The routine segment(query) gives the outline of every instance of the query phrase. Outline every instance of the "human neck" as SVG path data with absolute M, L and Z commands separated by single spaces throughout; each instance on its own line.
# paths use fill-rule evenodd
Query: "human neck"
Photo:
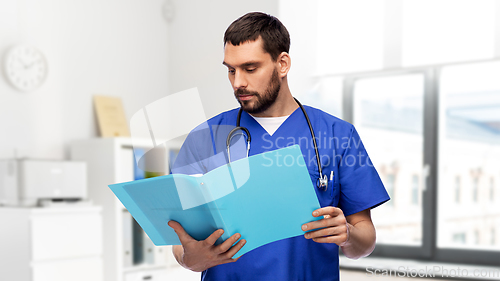
M 281 87 L 280 91 L 276 100 L 268 109 L 262 112 L 250 115 L 256 117 L 278 117 L 291 115 L 299 106 L 295 101 L 291 93 L 287 84 L 283 83 Z

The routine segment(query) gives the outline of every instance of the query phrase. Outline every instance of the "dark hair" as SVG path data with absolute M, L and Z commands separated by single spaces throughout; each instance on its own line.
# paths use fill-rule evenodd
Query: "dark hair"
M 228 41 L 233 45 L 237 46 L 242 43 L 249 41 L 255 41 L 261 36 L 263 40 L 263 45 L 264 51 L 270 54 L 273 60 L 276 60 L 282 52 L 289 52 L 290 44 L 290 37 L 288 32 L 284 25 L 274 16 L 260 12 L 252 12 L 244 15 L 234 21 L 227 29 L 224 36 L 224 46 Z

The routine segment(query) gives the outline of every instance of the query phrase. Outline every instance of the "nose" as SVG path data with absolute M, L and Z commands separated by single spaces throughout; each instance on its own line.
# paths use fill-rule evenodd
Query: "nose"
M 245 75 L 240 71 L 236 71 L 234 77 L 233 85 L 234 89 L 246 88 L 247 86 L 247 81 Z

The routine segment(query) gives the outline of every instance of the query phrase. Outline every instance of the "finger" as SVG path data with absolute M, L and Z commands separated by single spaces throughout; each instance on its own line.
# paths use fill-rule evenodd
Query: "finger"
M 314 231 L 304 234 L 305 238 L 308 239 L 317 238 L 322 237 L 340 235 L 348 233 L 345 226 L 339 226 L 337 227 L 330 227 L 319 230 Z
M 324 219 L 311 222 L 303 225 L 301 229 L 305 231 L 313 229 L 326 227 L 338 225 L 345 223 L 345 218 L 341 209 L 334 207 L 325 207 L 316 210 L 313 212 L 313 216 L 316 217 L 324 216 Z M 337 224 L 333 223 L 337 220 L 330 220 L 332 219 L 343 219 L 342 221 L 338 221 Z
M 187 242 L 194 240 L 184 229 L 178 222 L 172 220 L 168 222 L 168 224 L 169 226 L 174 229 L 174 230 L 178 236 L 182 244 L 184 244 Z
M 240 255 L 240 257 L 233 259 L 231 258 L 220 261 L 218 264 L 225 264 L 235 262 L 240 258 L 242 257 Z
M 239 241 L 239 242 L 226 252 L 226 257 L 230 259 L 246 244 L 246 240 L 244 239 L 243 239 Z M 235 259 L 232 259 L 235 261 L 240 258 L 239 257 Z
M 334 219 L 329 218 L 327 219 L 323 219 L 305 224 L 302 226 L 302 230 L 305 231 L 321 228 L 330 227 L 335 226 Z
M 341 238 L 337 236 L 327 236 L 329 237 L 324 237 L 311 239 L 315 242 L 320 243 L 332 243 L 339 244 L 345 241 Z
M 341 209 L 336 207 L 328 206 L 329 207 L 324 207 L 313 211 L 312 215 L 315 217 L 323 216 L 326 215 L 330 215 L 331 217 L 335 217 L 343 213 Z
M 238 233 L 236 233 L 229 238 L 224 241 L 223 243 L 218 246 L 218 250 L 217 248 L 219 254 L 227 251 L 231 248 L 234 243 L 240 239 L 241 235 Z
M 223 229 L 219 229 L 215 231 L 209 236 L 209 237 L 204 240 L 206 244 L 210 246 L 214 245 L 217 240 L 221 237 L 224 232 L 224 230 Z
M 345 225 L 345 218 L 337 216 L 337 217 L 321 219 L 316 221 L 310 222 L 303 225 L 302 226 L 302 230 L 305 231 L 321 228 L 330 227 L 334 227 L 342 225 Z

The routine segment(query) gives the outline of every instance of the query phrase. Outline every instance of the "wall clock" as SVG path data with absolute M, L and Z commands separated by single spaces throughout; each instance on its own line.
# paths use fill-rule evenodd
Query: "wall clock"
M 16 45 L 8 50 L 4 62 L 5 74 L 11 85 L 15 87 L 16 89 L 27 92 L 32 91 L 36 89 L 43 84 L 48 72 L 48 64 L 44 55 L 35 47 L 28 45 Z

